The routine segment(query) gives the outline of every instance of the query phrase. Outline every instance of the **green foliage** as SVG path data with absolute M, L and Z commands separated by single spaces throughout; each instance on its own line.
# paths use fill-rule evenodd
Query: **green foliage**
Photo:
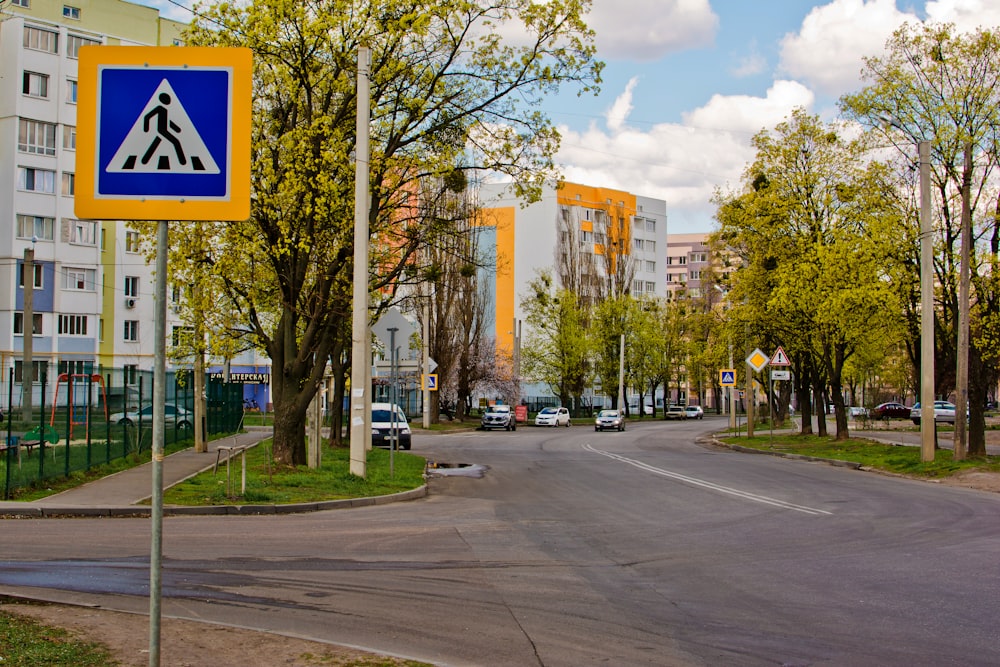
M 360 44 L 370 47 L 371 118 L 370 159 L 370 288 L 373 294 L 392 293 L 414 272 L 407 270 L 429 233 L 416 202 L 426 179 L 461 186 L 456 167 L 494 171 L 511 175 L 517 196 L 536 199 L 544 182 L 556 175 L 553 160 L 559 138 L 552 123 L 536 109 L 541 98 L 563 85 L 576 85 L 581 92 L 596 91 L 603 65 L 594 59 L 593 33 L 582 20 L 587 4 L 578 0 L 555 0 L 538 4 L 525 0 L 473 3 L 427 0 L 409 4 L 396 0 L 279 0 L 258 3 L 220 2 L 201 8 L 187 36 L 188 44 L 249 47 L 254 53 L 254 100 L 252 157 L 252 205 L 250 221 L 216 226 L 201 261 L 218 281 L 229 320 L 250 333 L 275 367 L 274 399 L 278 422 L 275 449 L 282 463 L 305 463 L 304 415 L 330 357 L 340 358 L 348 350 L 353 277 L 357 54 Z M 520 27 L 518 45 L 503 43 L 497 23 Z
M 98 643 L 80 640 L 63 629 L 43 625 L 32 619 L 0 611 L 0 661 L 6 667 L 35 667 L 41 665 L 56 667 L 104 667 L 120 664 L 105 646 Z

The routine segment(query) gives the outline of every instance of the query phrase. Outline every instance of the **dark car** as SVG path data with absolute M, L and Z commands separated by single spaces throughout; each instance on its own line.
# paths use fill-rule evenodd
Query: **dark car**
M 510 431 L 516 430 L 516 424 L 514 412 L 509 405 L 496 405 L 488 407 L 481 420 L 481 428 L 485 430 L 500 428 Z
M 876 419 L 909 418 L 911 411 L 909 407 L 897 402 L 887 402 L 875 406 L 872 410 L 872 416 Z

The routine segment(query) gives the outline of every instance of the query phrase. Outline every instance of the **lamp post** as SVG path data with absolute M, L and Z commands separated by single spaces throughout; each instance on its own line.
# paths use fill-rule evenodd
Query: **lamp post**
M 930 213 L 930 141 L 919 141 L 918 146 L 918 157 L 920 196 L 920 273 L 921 295 L 921 378 L 920 393 L 921 415 L 921 462 L 929 462 L 934 460 L 936 425 L 934 417 L 934 347 L 932 262 L 933 258 L 931 218 Z
M 32 236 L 32 243 L 30 247 L 25 248 L 22 272 L 23 302 L 22 315 L 23 348 L 22 369 L 22 417 L 23 421 L 30 423 L 32 419 L 33 401 L 33 342 L 34 326 L 33 297 L 35 266 L 34 259 L 35 244 L 38 237 Z
M 728 386 L 729 402 L 729 425 L 730 429 L 735 431 L 736 427 L 735 392 L 735 384 Z M 734 370 L 733 347 L 732 338 L 730 334 L 728 343 L 729 363 L 729 368 Z M 721 293 L 724 303 L 728 303 L 728 291 L 723 288 L 720 285 L 716 284 L 712 286 Z

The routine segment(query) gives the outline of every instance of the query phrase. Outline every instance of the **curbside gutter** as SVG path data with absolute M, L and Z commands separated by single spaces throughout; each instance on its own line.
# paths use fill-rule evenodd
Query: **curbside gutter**
M 379 505 L 412 500 L 424 497 L 429 493 L 425 484 L 412 490 L 381 496 L 288 504 L 186 506 L 170 505 L 163 508 L 163 516 L 182 516 L 231 515 L 252 516 L 300 513 Z M 0 518 L 17 519 L 39 518 L 98 517 L 121 518 L 147 518 L 151 516 L 151 508 L 144 506 L 94 507 L 68 506 L 35 506 L 11 507 L 9 503 L 0 508 Z

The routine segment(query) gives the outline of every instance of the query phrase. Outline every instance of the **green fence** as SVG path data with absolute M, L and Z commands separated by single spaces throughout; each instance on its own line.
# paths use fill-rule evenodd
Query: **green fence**
M 0 442 L 0 485 L 3 499 L 9 499 L 15 491 L 92 468 L 132 454 L 152 449 L 152 373 L 134 373 L 134 383 L 126 382 L 130 374 L 119 371 L 100 374 L 59 374 L 53 383 L 42 373 L 30 418 L 25 421 L 22 407 L 16 407 L 14 399 L 14 374 L 11 368 L 7 395 L 3 438 Z M 194 396 L 190 373 L 177 372 L 169 375 L 164 408 L 164 447 L 193 438 L 194 414 Z M 243 416 L 242 385 L 224 383 L 206 378 L 207 413 L 205 417 L 207 434 L 233 433 L 241 429 Z

